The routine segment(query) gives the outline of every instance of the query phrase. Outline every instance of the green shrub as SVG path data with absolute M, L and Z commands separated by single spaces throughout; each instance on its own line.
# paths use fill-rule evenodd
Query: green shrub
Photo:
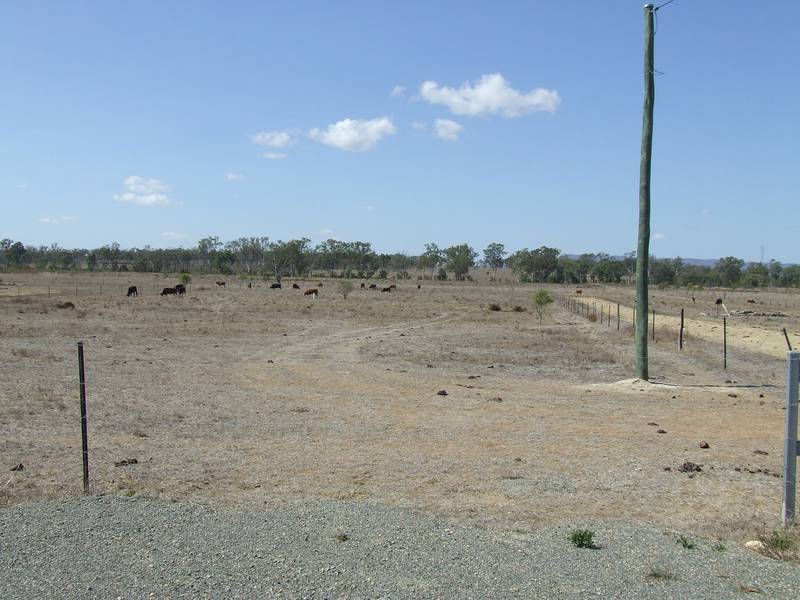
M 570 542 L 575 546 L 579 548 L 595 548 L 594 540 L 595 536 L 595 532 L 587 529 L 576 529 L 578 530 L 573 530 L 569 538 Z

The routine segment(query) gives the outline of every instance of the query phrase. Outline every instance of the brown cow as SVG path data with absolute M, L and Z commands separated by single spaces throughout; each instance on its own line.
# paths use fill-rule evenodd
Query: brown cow
M 299 289 L 297 290 L 301 289 L 299 285 L 295 283 L 293 283 L 292 288 L 295 289 Z
M 368 289 L 377 289 L 377 285 L 375 284 L 370 284 L 368 287 Z
M 582 290 L 581 289 L 577 289 L 576 292 L 577 295 L 581 295 L 582 294 Z
M 397 288 L 396 284 L 392 284 L 388 286 L 390 287 L 388 288 L 393 289 L 397 289 Z
M 757 303 L 755 299 L 748 299 L 747 298 L 746 303 L 751 304 L 755 304 Z
M 367 285 L 363 282 L 361 282 L 360 287 L 362 289 L 364 289 L 366 286 Z
M 392 290 L 391 286 L 389 287 L 383 287 L 381 290 L 381 292 L 389 292 L 389 294 Z
M 305 290 L 304 295 L 304 296 L 308 296 L 310 295 L 314 297 L 314 299 L 316 299 L 318 295 L 318 289 L 314 288 L 309 289 Z
M 224 287 L 226 286 L 226 282 L 224 281 L 216 281 L 216 285 L 219 287 Z

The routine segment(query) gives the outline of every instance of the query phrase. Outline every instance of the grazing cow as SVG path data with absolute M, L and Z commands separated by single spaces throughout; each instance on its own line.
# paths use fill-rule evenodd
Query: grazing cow
M 318 295 L 318 289 L 314 288 L 309 289 L 305 290 L 304 295 L 305 296 L 313 296 L 314 299 L 316 299 Z
M 216 281 L 216 285 L 219 287 L 224 287 L 226 286 L 226 282 L 224 281 Z
M 421 289 L 421 284 L 418 284 L 417 287 L 417 289 Z
M 756 304 L 757 302 L 753 299 L 748 299 L 745 301 L 749 304 Z
M 364 289 L 366 286 L 367 285 L 363 282 L 361 282 L 360 287 L 362 289 Z
M 581 289 L 577 289 L 576 292 L 577 295 L 581 295 L 582 294 L 582 290 Z
M 282 287 L 281 283 L 274 283 L 270 285 L 270 289 L 282 289 Z
M 383 287 L 381 290 L 382 294 L 384 292 L 389 292 L 389 294 L 392 290 L 391 286 L 389 287 Z
M 368 287 L 368 289 L 377 289 L 377 285 L 375 284 L 370 284 Z
M 397 289 L 397 288 L 396 284 L 392 284 L 388 287 L 391 289 Z
M 323 283 L 321 282 L 319 282 L 318 285 L 319 288 L 322 288 L 323 287 Z
M 297 290 L 301 289 L 299 285 L 297 283 L 293 283 L 292 288 L 295 289 L 299 289 Z
M 137 286 L 130 286 L 128 289 L 127 293 L 127 297 L 136 296 L 138 296 L 138 290 Z
M 186 292 L 186 288 L 184 284 L 179 284 L 175 286 L 175 290 L 178 295 L 184 295 Z
M 248 289 L 251 289 L 252 287 L 252 282 L 248 282 Z
M 175 295 L 178 293 L 177 292 L 176 288 L 172 287 L 164 287 L 160 295 L 162 296 L 169 295 Z

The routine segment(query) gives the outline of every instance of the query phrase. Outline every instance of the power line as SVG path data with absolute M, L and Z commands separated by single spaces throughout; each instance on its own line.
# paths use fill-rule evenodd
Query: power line
M 659 6 L 654 8 L 654 11 L 657 11 L 667 5 L 670 4 L 676 0 L 669 0 L 663 4 L 659 5 Z

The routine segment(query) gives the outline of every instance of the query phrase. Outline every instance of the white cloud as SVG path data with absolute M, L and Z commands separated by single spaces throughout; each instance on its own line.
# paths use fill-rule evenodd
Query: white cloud
M 316 128 L 309 131 L 309 137 L 322 143 L 347 151 L 365 151 L 371 149 L 379 141 L 386 136 L 396 134 L 396 129 L 390 118 L 384 117 L 370 120 L 345 119 L 331 125 L 324 131 Z
M 654 241 L 658 241 L 666 239 L 666 235 L 665 235 L 661 233 L 654 233 L 653 238 Z
M 418 131 L 423 131 L 427 129 L 427 127 L 425 123 L 418 121 L 413 121 L 412 124 L 412 128 Z
M 400 85 L 395 85 L 392 90 L 391 95 L 393 97 L 400 97 L 404 96 L 405 92 L 405 87 Z
M 226 180 L 229 181 L 240 181 L 244 179 L 244 177 L 242 174 L 233 172 L 227 172 L 225 175 Z
M 435 81 L 426 81 L 420 87 L 419 96 L 431 103 L 445 105 L 455 114 L 461 115 L 500 114 L 508 118 L 518 117 L 525 113 L 537 111 L 554 112 L 561 101 L 558 91 L 536 88 L 524 94 L 511 87 L 500 73 L 484 75 L 474 83 L 466 82 L 458 89 L 440 86 Z
M 188 239 L 188 235 L 182 233 L 176 232 L 166 231 L 161 233 L 161 237 L 166 240 L 171 241 L 182 241 Z
M 136 176 L 129 176 L 124 181 L 126 191 L 121 194 L 117 194 L 113 196 L 114 201 L 121 203 L 130 203 L 145 206 L 163 206 L 170 205 L 172 202 L 166 194 L 169 190 L 169 187 L 157 179 L 149 179 Z
M 268 152 L 258 153 L 259 157 L 272 160 L 279 159 L 283 159 L 288 156 L 284 153 Z
M 78 220 L 74 217 L 70 216 L 64 216 L 59 218 L 45 217 L 39 219 L 39 222 L 46 224 L 59 224 L 72 222 Z
M 291 135 L 287 132 L 280 132 L 274 131 L 272 132 L 262 131 L 251 136 L 251 141 L 256 145 L 268 147 L 281 148 L 291 145 L 294 141 Z
M 436 135 L 438 138 L 449 141 L 456 141 L 464 128 L 464 127 L 458 123 L 447 119 L 437 119 L 435 123 Z

